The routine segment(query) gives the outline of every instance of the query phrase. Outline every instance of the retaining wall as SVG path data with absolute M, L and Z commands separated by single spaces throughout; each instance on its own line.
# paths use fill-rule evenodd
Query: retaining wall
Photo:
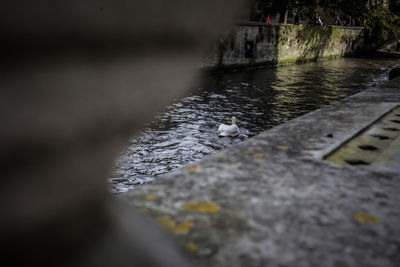
M 354 54 L 364 48 L 364 28 L 357 27 L 319 26 L 295 25 L 272 25 L 257 23 L 245 23 L 237 26 L 236 30 L 220 40 L 209 52 L 200 67 L 205 68 L 219 68 L 240 67 L 256 65 L 275 64 L 282 64 L 307 61 L 326 58 L 331 58 Z

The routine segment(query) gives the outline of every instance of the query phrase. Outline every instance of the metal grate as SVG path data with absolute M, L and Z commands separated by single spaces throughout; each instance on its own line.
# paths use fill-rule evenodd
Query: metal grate
M 394 154 L 397 150 L 400 150 L 400 106 L 396 106 L 395 108 L 375 122 L 356 136 L 345 143 L 323 158 L 342 166 L 349 165 L 367 166 L 370 165 L 381 165 L 386 161 L 392 160 L 390 155 Z

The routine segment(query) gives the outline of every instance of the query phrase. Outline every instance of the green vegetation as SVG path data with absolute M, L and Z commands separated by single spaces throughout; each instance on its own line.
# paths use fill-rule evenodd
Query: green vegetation
M 351 25 L 365 27 L 367 36 L 367 42 L 374 47 L 399 37 L 400 35 L 400 0 L 248 0 L 253 2 L 252 6 L 270 14 L 280 14 L 280 23 L 287 23 L 288 14 L 298 17 L 302 19 L 312 18 L 318 6 L 323 9 L 334 17 L 338 15 L 341 17 L 345 17 L 347 21 L 351 21 Z
M 257 8 L 266 11 L 270 14 L 281 14 L 279 19 L 281 23 L 287 23 L 288 14 L 291 14 L 299 16 L 299 18 L 304 19 L 309 18 L 313 15 L 315 7 L 317 7 L 316 0 L 250 0 L 256 4 Z
M 399 16 L 400 14 L 400 0 L 390 0 L 389 4 L 390 8 L 390 10 L 394 13 Z
M 367 36 L 369 43 L 376 44 L 374 45 L 379 45 L 388 41 L 399 37 L 400 31 L 400 17 L 386 9 L 381 8 L 377 7 L 368 11 L 365 21 L 365 27 L 368 34 Z
M 353 1 L 345 0 L 321 0 L 319 4 L 325 8 L 329 8 L 334 13 L 339 13 L 350 17 L 355 21 L 355 25 L 364 26 L 367 34 L 367 42 L 376 46 L 386 42 L 399 36 L 400 17 L 398 16 L 400 9 L 400 1 L 390 0 L 392 1 L 378 0 L 351 0 Z

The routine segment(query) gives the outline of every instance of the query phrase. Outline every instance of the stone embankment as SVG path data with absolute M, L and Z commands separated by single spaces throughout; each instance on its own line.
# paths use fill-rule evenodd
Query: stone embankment
M 364 39 L 364 28 L 354 27 L 324 26 L 290 25 L 275 25 L 259 23 L 243 23 L 236 26 L 235 30 L 225 37 L 220 40 L 204 59 L 200 67 L 204 69 L 233 68 L 251 66 L 274 64 L 283 64 L 297 62 L 302 62 L 319 59 L 340 57 L 354 54 L 364 49 L 365 44 Z
M 393 58 L 394 57 L 400 58 L 400 40 L 394 40 L 384 45 L 378 49 L 377 50 L 378 55 L 382 56 L 391 57 Z
M 200 266 L 334 266 L 400 266 L 400 260 L 400 108 L 400 79 L 396 78 L 380 88 L 370 89 L 262 133 L 235 146 L 159 178 L 154 182 L 119 196 L 124 200 L 157 222 L 176 239 L 194 262 Z

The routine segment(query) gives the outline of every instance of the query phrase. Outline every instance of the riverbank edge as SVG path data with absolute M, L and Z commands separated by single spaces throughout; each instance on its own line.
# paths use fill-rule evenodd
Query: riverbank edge
M 207 54 L 204 58 L 202 63 L 198 66 L 199 70 L 208 72 L 267 66 L 277 66 L 295 63 L 303 63 L 312 61 L 337 58 L 347 56 L 361 55 L 365 48 L 365 29 L 361 27 L 323 26 L 280 24 L 273 24 L 253 23 L 250 22 L 237 24 L 233 31 L 221 38 Z
M 395 107 L 400 105 L 400 78 L 384 83 L 380 88 L 372 88 L 273 128 L 245 141 L 190 165 L 158 178 L 155 182 L 138 188 L 119 197 L 159 223 L 175 236 L 193 259 L 206 266 L 244 266 L 243 264 L 261 264 L 296 266 L 300 262 L 308 266 L 337 266 L 337 261 L 347 266 L 397 266 L 400 261 L 399 255 L 400 229 L 398 225 L 400 215 L 397 211 L 400 195 L 399 163 L 395 169 L 386 167 L 374 168 L 355 166 L 341 167 L 322 159 L 329 153 L 353 137 Z M 395 160 L 400 160 L 398 148 Z
M 269 61 L 249 63 L 243 63 L 227 65 L 223 65 L 216 67 L 203 67 L 199 69 L 199 73 L 206 73 L 204 74 L 213 73 L 236 71 L 244 69 L 251 69 L 262 68 L 277 67 L 290 65 L 297 64 L 303 64 L 312 62 L 316 62 L 328 60 L 333 60 L 343 58 L 356 58 L 358 57 L 356 53 L 351 54 L 341 55 L 334 55 L 322 57 L 315 58 L 295 59 L 284 60 L 276 61 Z

